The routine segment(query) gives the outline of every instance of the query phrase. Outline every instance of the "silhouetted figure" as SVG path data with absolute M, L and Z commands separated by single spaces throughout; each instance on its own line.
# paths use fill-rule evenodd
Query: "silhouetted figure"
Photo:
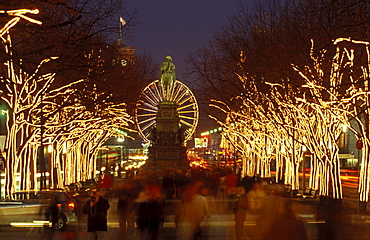
M 59 218 L 59 209 L 61 206 L 61 202 L 59 198 L 58 199 L 58 194 L 54 194 L 52 200 L 51 198 L 51 202 L 46 210 L 47 219 L 52 222 L 52 226 L 54 230 L 56 227 L 57 222 Z
M 265 202 L 264 212 L 262 214 L 256 221 L 257 239 L 266 240 L 308 240 L 308 237 L 305 226 L 302 220 L 297 216 L 292 207 L 292 204 L 290 200 L 282 197 L 282 192 L 275 191 Z
M 243 194 L 238 200 L 235 210 L 235 236 L 237 240 L 241 240 L 244 239 L 244 223 L 246 219 L 246 216 L 249 205 L 248 204 L 248 199 L 246 194 Z
M 191 171 L 191 182 L 201 181 L 204 184 L 205 183 L 207 178 L 206 174 L 204 170 L 198 167 L 194 168 L 192 168 Z
M 147 239 L 154 240 L 158 238 L 159 230 L 163 223 L 164 219 L 164 214 L 163 205 L 164 197 L 159 186 L 154 184 L 148 184 L 144 186 L 144 191 L 140 193 L 137 199 L 135 200 L 136 204 L 136 223 L 138 228 L 140 232 L 141 239 Z
M 235 206 L 235 202 L 234 201 L 237 196 L 238 178 L 238 176 L 231 170 L 230 169 L 228 175 L 226 175 L 225 180 L 226 191 L 227 195 L 228 203 L 228 210 L 231 211 L 233 210 Z
M 246 192 L 249 192 L 252 188 L 254 183 L 254 179 L 252 177 L 246 176 L 241 180 L 241 185 L 245 188 Z
M 218 192 L 220 185 L 220 176 L 221 176 L 219 172 L 212 170 L 207 175 L 207 181 L 206 185 L 208 186 L 210 193 L 214 198 L 217 198 L 218 194 Z
M 322 196 L 321 195 L 319 207 L 317 215 L 318 220 L 325 220 L 325 224 L 319 224 L 318 228 L 319 230 L 319 240 L 325 240 L 338 239 L 338 230 L 340 229 L 342 221 L 342 213 L 343 215 L 342 208 L 342 199 L 333 199 L 332 197 Z
M 162 184 L 163 189 L 164 189 L 166 200 L 170 200 L 172 199 L 174 194 L 175 194 L 175 175 L 173 171 L 167 171 L 165 176 L 163 177 Z
M 130 229 L 133 229 L 134 225 L 134 219 L 135 215 L 134 202 L 137 194 L 134 181 L 127 181 L 123 187 L 124 188 L 119 191 L 118 196 L 117 211 L 119 218 L 120 231 L 125 232 Z
M 176 198 L 178 198 L 179 199 L 184 190 L 189 183 L 190 181 L 191 180 L 187 177 L 186 176 L 182 169 L 178 170 L 176 174 L 175 175 L 175 180 L 176 194 Z

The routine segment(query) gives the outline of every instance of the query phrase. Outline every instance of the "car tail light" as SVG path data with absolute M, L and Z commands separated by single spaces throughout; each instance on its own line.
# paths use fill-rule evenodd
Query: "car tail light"
M 68 205 L 67 203 L 68 208 L 75 208 L 75 203 L 73 202 L 68 202 Z

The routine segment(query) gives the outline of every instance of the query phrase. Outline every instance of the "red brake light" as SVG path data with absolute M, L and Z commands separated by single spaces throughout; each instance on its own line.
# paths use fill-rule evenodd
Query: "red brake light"
M 71 202 L 69 202 L 67 206 L 70 208 L 75 208 L 75 203 Z

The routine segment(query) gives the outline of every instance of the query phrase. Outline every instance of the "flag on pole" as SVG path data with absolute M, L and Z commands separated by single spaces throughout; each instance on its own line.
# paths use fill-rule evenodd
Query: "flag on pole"
M 120 18 L 120 22 L 122 25 L 122 26 L 126 25 L 126 21 L 121 17 Z

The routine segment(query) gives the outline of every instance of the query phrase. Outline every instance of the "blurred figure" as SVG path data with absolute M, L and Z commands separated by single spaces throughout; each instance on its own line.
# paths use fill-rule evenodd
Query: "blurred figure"
M 220 185 L 220 173 L 213 169 L 208 173 L 207 178 L 207 186 L 209 187 L 210 193 L 214 198 L 217 198 L 218 194 L 218 190 Z
M 136 207 L 136 223 L 138 228 L 140 232 L 140 240 L 147 239 L 154 240 L 158 238 L 159 230 L 163 223 L 164 219 L 164 209 L 163 211 L 164 198 L 159 185 L 153 184 L 146 184 L 144 187 L 144 191 L 140 192 L 138 197 L 135 201 Z
M 175 180 L 176 194 L 176 198 L 179 199 L 185 188 L 188 184 L 189 183 L 189 179 L 185 174 L 183 171 L 184 170 L 179 169 L 175 175 Z
M 169 171 L 166 171 L 164 178 L 163 176 L 162 184 L 162 188 L 164 189 L 166 200 L 172 200 L 173 196 L 175 193 L 175 173 L 171 170 L 167 170 Z
M 244 223 L 246 219 L 246 216 L 249 205 L 248 204 L 248 199 L 246 194 L 242 194 L 238 200 L 235 210 L 235 236 L 237 240 L 241 240 L 244 239 Z
M 59 210 L 61 206 L 61 202 L 57 194 L 54 194 L 52 199 L 51 202 L 46 210 L 47 219 L 52 222 L 52 228 L 55 229 L 56 227 L 57 222 L 59 217 Z
M 324 240 L 339 239 L 339 232 L 342 228 L 343 216 L 343 208 L 342 199 L 333 199 L 332 197 L 324 196 L 320 196 L 320 202 L 317 214 L 316 213 L 317 220 L 324 220 L 326 223 L 318 225 L 319 235 L 319 240 Z
M 108 200 L 102 198 L 97 190 L 93 190 L 91 195 L 91 199 L 86 202 L 82 209 L 83 214 L 88 214 L 87 224 L 89 229 L 87 230 L 90 234 L 90 240 L 102 240 L 106 239 L 107 225 L 107 212 L 110 207 Z
M 257 220 L 256 225 L 257 235 L 257 239 L 264 240 L 307 240 L 308 237 L 305 226 L 302 220 L 298 217 L 293 209 L 290 199 L 283 198 L 282 196 L 276 194 L 272 194 L 266 202 L 265 206 L 264 211 L 261 216 Z
M 253 178 L 249 176 L 245 176 L 241 181 L 241 185 L 245 188 L 246 192 L 249 192 L 252 188 L 254 184 L 254 180 Z
M 101 189 L 106 191 L 110 190 L 113 186 L 113 175 L 111 173 L 107 172 L 105 172 L 101 180 L 100 187 Z
M 127 181 L 119 192 L 118 195 L 117 211 L 119 218 L 120 231 L 125 232 L 128 230 L 133 229 L 134 225 L 135 210 L 134 206 L 134 202 L 137 196 L 137 192 L 135 188 L 135 184 L 134 181 Z
M 205 197 L 200 194 L 201 188 L 201 182 L 196 182 L 191 185 L 187 191 L 185 191 L 181 198 L 181 205 L 177 212 L 175 221 L 177 228 L 177 232 L 178 238 L 183 240 L 194 239 L 201 237 L 201 227 L 200 225 L 204 218 L 205 217 L 210 217 L 210 213 L 208 207 L 208 203 Z
M 254 214 L 261 214 L 263 211 L 266 204 L 267 195 L 263 188 L 262 184 L 257 182 L 258 183 L 253 184 L 252 190 L 249 191 L 247 195 L 248 200 L 249 204 L 249 210 Z
M 218 198 L 222 198 L 222 199 L 226 198 L 227 194 L 226 193 L 226 176 L 223 171 L 221 175 L 220 173 L 219 185 L 218 190 Z
M 193 167 L 195 168 L 191 168 L 191 181 L 193 182 L 200 181 L 204 184 L 205 183 L 207 178 L 205 170 L 199 167 Z
M 227 194 L 228 204 L 228 211 L 233 211 L 235 207 L 235 200 L 237 196 L 238 178 L 238 176 L 230 169 L 228 169 L 228 173 L 225 178 L 226 194 Z
M 56 193 L 51 200 L 50 204 L 48 206 L 45 210 L 46 219 L 52 223 L 52 227 L 50 229 L 48 226 L 43 229 L 44 239 L 47 240 L 51 240 L 54 238 L 54 234 L 55 234 L 54 230 L 57 229 L 56 225 L 58 221 L 59 215 L 59 209 L 61 206 L 60 201 Z

